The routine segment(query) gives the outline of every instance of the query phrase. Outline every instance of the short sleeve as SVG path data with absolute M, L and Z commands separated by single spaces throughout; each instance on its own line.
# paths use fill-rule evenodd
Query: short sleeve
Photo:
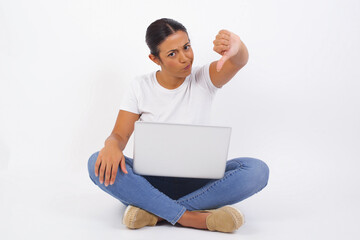
M 222 88 L 222 87 L 219 88 L 214 85 L 211 80 L 210 76 L 210 72 L 209 70 L 211 62 L 199 67 L 198 66 L 195 70 L 195 77 L 196 81 L 212 94 L 215 94 L 217 91 L 218 90 Z
M 140 114 L 138 107 L 138 100 L 136 96 L 136 90 L 135 81 L 133 80 L 130 84 L 128 88 L 126 90 L 123 96 L 122 101 L 120 104 L 120 110 L 123 110 L 138 114 Z

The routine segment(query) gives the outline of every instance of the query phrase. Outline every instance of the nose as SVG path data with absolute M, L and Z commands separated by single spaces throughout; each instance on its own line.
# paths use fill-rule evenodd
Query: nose
M 184 52 L 180 51 L 179 57 L 179 61 L 183 63 L 186 62 L 187 62 L 187 58 L 188 58 Z

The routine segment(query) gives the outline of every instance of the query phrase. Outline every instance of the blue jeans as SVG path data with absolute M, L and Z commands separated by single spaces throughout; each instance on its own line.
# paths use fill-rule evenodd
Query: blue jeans
M 173 177 L 145 176 L 133 173 L 133 159 L 124 155 L 128 174 L 124 174 L 119 167 L 114 184 L 106 186 L 99 182 L 99 177 L 95 177 L 95 164 L 99 151 L 91 155 L 88 161 L 88 169 L 91 180 L 100 188 L 126 205 L 133 205 L 152 213 L 168 221 L 173 225 L 181 218 L 185 211 L 213 209 L 228 205 L 234 204 L 243 200 L 262 190 L 267 184 L 269 176 L 269 167 L 262 161 L 255 158 L 244 157 L 228 160 L 226 164 L 226 171 L 224 177 L 220 179 L 181 178 Z

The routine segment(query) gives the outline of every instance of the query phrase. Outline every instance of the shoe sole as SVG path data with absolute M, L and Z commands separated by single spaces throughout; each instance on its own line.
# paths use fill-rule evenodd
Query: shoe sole
M 123 218 L 123 224 L 127 226 L 128 228 L 132 229 L 136 229 L 141 228 L 145 226 L 155 226 L 157 222 L 158 219 L 157 218 L 155 215 L 140 208 L 135 206 L 129 205 L 125 210 Z M 136 219 L 139 217 L 139 213 L 140 213 L 140 217 L 144 217 L 144 213 L 145 214 L 150 214 L 148 215 L 150 216 L 145 216 L 147 218 L 151 217 L 150 218 L 148 222 L 145 222 L 141 223 L 146 225 L 140 226 L 139 227 L 139 222 L 136 220 L 143 221 L 140 219 Z M 152 217 L 149 215 L 153 215 L 155 217 Z
M 222 209 L 230 214 L 235 221 L 235 225 L 236 229 L 237 229 L 244 224 L 245 221 L 243 220 L 245 219 L 243 214 L 238 210 L 232 207 L 228 206 L 224 206 Z
M 218 209 L 202 210 L 196 210 L 191 212 L 214 212 L 219 210 L 220 209 L 228 213 L 232 216 L 232 218 L 235 222 L 235 230 L 239 228 L 245 223 L 245 220 L 244 216 L 241 211 L 237 210 L 237 209 L 227 205 Z
M 130 205 L 129 204 L 125 210 L 123 217 L 123 224 L 126 225 L 127 225 L 126 220 L 127 222 L 129 215 L 128 217 L 128 212 L 135 210 L 136 210 L 134 206 Z M 131 228 L 131 224 L 129 220 L 129 225 Z

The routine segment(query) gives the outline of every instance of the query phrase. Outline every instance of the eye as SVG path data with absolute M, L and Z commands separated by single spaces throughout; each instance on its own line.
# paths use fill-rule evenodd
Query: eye
M 190 45 L 187 45 L 184 47 L 187 51 L 191 46 Z
M 172 57 L 173 56 L 175 55 L 170 55 L 175 53 L 173 52 L 168 55 L 168 56 Z

